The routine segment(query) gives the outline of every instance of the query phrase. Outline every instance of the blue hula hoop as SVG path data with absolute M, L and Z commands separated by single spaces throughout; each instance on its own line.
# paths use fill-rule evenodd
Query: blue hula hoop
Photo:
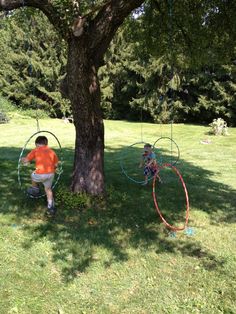
M 30 137 L 26 142 L 20 153 L 19 157 L 17 171 L 18 169 L 18 183 L 20 187 L 21 190 L 23 190 L 23 186 L 21 178 L 21 166 L 22 168 L 21 159 L 22 157 L 28 144 L 32 138 L 41 133 L 47 133 L 53 136 L 55 139 L 59 147 L 60 151 L 59 156 L 60 164 L 60 168 L 58 173 L 56 173 L 54 181 L 52 187 L 52 189 L 54 189 L 60 179 L 61 175 L 63 172 L 62 164 L 63 162 L 62 148 L 60 143 L 58 139 L 52 132 L 44 130 L 40 131 L 38 131 L 31 136 Z M 44 197 L 47 194 L 45 193 L 41 193 L 40 195 L 36 196 L 30 195 L 25 191 L 24 191 L 27 195 L 31 197 L 36 199 Z

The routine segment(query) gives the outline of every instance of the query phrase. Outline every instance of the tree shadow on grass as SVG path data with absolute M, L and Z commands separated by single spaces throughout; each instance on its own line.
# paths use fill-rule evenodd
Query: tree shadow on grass
M 37 201 L 25 198 L 24 194 L 17 188 L 17 165 L 19 153 L 19 149 L 10 147 L 1 147 L 0 152 L 0 161 L 1 179 L 0 183 L 1 211 L 2 215 L 10 216 L 13 222 L 24 223 L 24 230 L 30 234 L 28 240 L 24 240 L 23 245 L 25 249 L 29 248 L 34 245 L 34 241 L 40 241 L 46 237 L 52 243 L 53 251 L 53 261 L 59 265 L 64 281 L 69 281 L 78 276 L 94 263 L 102 263 L 104 267 L 109 267 L 112 263 L 126 261 L 129 257 L 128 248 L 135 248 L 146 251 L 153 250 L 158 254 L 165 253 L 175 254 L 177 253 L 199 259 L 203 267 L 209 270 L 222 267 L 225 259 L 220 259 L 209 252 L 206 252 L 194 238 L 190 239 L 183 237 L 174 241 L 169 237 L 154 209 L 151 191 L 151 185 L 144 187 L 131 182 L 121 174 L 119 163 L 121 150 L 107 147 L 105 156 L 107 191 L 107 204 L 103 207 L 98 200 L 97 205 L 84 210 L 76 209 L 66 210 L 61 207 L 55 219 L 51 220 L 44 218 L 43 213 L 45 209 L 45 200 L 41 199 Z M 213 173 L 182 160 L 181 170 L 188 188 L 191 206 L 207 213 L 213 223 L 219 223 L 219 210 L 223 213 L 220 217 L 220 222 L 231 223 L 235 222 L 236 191 L 224 184 L 218 183 L 211 179 Z M 73 162 L 73 150 L 64 149 L 64 174 L 61 179 L 63 185 L 68 186 Z M 106 251 L 106 258 L 102 258 L 99 247 Z

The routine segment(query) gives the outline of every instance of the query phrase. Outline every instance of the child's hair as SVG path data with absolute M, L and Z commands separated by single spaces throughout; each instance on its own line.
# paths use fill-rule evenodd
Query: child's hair
M 35 144 L 42 145 L 48 145 L 48 141 L 47 137 L 43 136 L 38 136 L 35 141 Z
M 147 142 L 144 146 L 144 149 L 148 148 L 152 148 L 152 145 L 148 143 Z

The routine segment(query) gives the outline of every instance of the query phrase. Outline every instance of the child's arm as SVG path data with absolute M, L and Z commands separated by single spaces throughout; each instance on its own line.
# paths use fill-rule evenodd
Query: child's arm
M 139 168 L 142 168 L 144 166 L 145 162 L 144 161 L 144 157 L 142 155 L 142 158 L 139 164 Z
M 60 173 L 62 172 L 62 160 L 61 162 L 56 154 L 54 156 L 54 165 L 55 173 L 59 174 Z
M 55 153 L 54 158 L 54 165 L 55 169 L 57 169 L 60 163 L 60 162 L 57 155 Z
M 35 160 L 35 150 L 33 149 L 32 151 L 28 153 L 26 157 L 21 158 L 21 163 L 22 161 L 23 165 L 28 165 L 34 158 Z
M 24 158 L 20 158 L 22 159 L 20 160 L 23 165 L 28 165 L 29 164 L 29 160 L 25 157 L 22 157 Z

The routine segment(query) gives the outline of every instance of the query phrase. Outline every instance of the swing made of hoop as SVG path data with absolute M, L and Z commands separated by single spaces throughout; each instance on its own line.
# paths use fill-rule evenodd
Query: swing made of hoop
M 189 199 L 187 189 L 184 181 L 182 176 L 176 167 L 170 164 L 163 164 L 159 169 L 159 170 L 155 176 L 154 175 L 153 184 L 153 191 L 152 191 L 155 207 L 161 219 L 166 226 L 168 228 L 174 231 L 179 231 L 183 230 L 187 227 L 189 216 Z M 159 175 L 161 169 L 165 169 L 163 168 L 170 168 L 174 173 L 177 177 L 181 183 L 182 187 L 184 191 L 185 201 L 185 221 L 183 225 L 184 226 L 177 227 L 179 226 L 175 226 L 167 222 L 167 221 L 164 217 L 161 211 L 158 203 L 156 197 L 156 193 L 155 188 L 157 177 L 158 179 L 160 178 Z M 168 197 L 168 195 L 165 196 Z
M 142 154 L 144 146 L 147 142 L 140 141 L 133 144 L 127 147 L 123 152 L 121 156 L 120 162 L 120 166 L 123 174 L 130 180 L 135 183 L 140 184 L 145 184 L 144 173 L 143 167 L 139 169 L 139 165 L 142 157 Z M 148 181 L 152 180 L 153 176 L 153 175 L 148 176 Z M 126 163 L 126 157 L 129 157 L 129 159 Z
M 55 174 L 54 183 L 53 181 L 52 189 L 54 189 L 60 179 L 61 175 L 63 171 L 62 166 L 63 161 L 62 152 L 62 148 L 60 143 L 58 139 L 52 132 L 44 130 L 40 131 L 38 131 L 32 135 L 30 137 L 26 142 L 24 146 L 21 151 L 18 162 L 18 182 L 21 189 L 23 190 L 23 187 L 21 175 L 21 171 L 22 165 L 21 160 L 24 153 L 26 149 L 28 144 L 31 140 L 32 138 L 41 133 L 47 133 L 49 134 L 55 139 L 60 150 L 59 157 L 60 165 L 57 172 Z M 40 198 L 45 196 L 47 194 L 44 192 L 36 196 L 28 194 L 25 190 L 25 193 L 32 198 Z
M 143 167 L 137 174 L 138 162 L 140 162 L 142 153 L 141 152 L 141 147 L 137 147 L 142 145 L 142 149 L 147 142 L 141 141 L 133 144 L 127 147 L 123 152 L 121 156 L 120 162 L 120 166 L 123 174 L 130 180 L 135 183 L 139 184 L 143 184 L 145 183 L 143 171 Z M 179 148 L 177 144 L 174 140 L 169 137 L 159 137 L 152 146 L 154 152 L 156 156 L 157 164 L 162 165 L 168 163 L 175 166 L 178 161 L 180 156 L 180 152 Z M 148 181 L 153 180 L 153 175 L 148 176 Z M 170 144 L 168 146 L 163 144 L 167 141 L 170 141 Z M 134 150 L 138 150 L 139 153 L 137 157 L 137 152 Z M 127 156 L 130 160 L 126 161 Z M 159 144 L 157 147 L 157 143 Z
M 157 155 L 160 155 L 159 159 L 160 161 L 160 165 L 167 164 L 167 163 L 172 165 L 175 166 L 179 160 L 180 156 L 180 152 L 179 148 L 177 144 L 172 138 L 168 137 L 161 137 L 157 139 L 153 145 L 153 148 Z M 168 145 L 164 143 L 166 142 L 169 142 L 170 140 L 170 142 Z

